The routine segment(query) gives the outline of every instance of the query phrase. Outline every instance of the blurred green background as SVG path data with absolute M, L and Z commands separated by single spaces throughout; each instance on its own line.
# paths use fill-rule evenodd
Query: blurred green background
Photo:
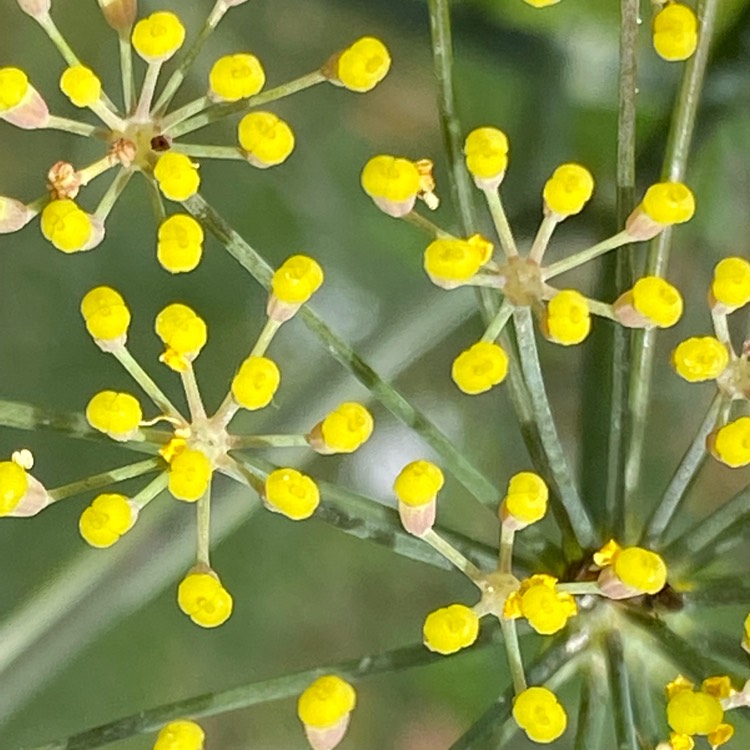
M 235 613 L 225 626 L 209 633 L 191 624 L 175 605 L 175 587 L 193 559 L 193 509 L 161 496 L 122 542 L 109 551 L 89 550 L 77 534 L 77 519 L 87 499 L 69 499 L 32 520 L 4 519 L 0 528 L 0 747 L 16 750 L 171 700 L 418 642 L 425 613 L 452 601 L 474 602 L 474 590 L 462 577 L 399 558 L 315 521 L 296 524 L 261 510 L 248 521 L 252 496 L 219 479 L 215 505 L 213 564 L 235 599 Z M 231 12 L 209 41 L 175 103 L 179 105 L 202 93 L 212 61 L 227 52 L 252 51 L 265 64 L 269 87 L 315 69 L 333 52 L 365 34 L 380 36 L 392 51 L 393 71 L 377 89 L 363 96 L 322 85 L 269 107 L 291 123 L 298 138 L 294 155 L 282 166 L 262 172 L 240 162 L 202 162 L 202 194 L 274 265 L 300 250 L 319 258 L 327 277 L 313 305 L 381 374 L 394 381 L 502 490 L 510 474 L 530 466 L 504 388 L 473 399 L 459 393 L 449 379 L 450 362 L 482 331 L 471 290 L 444 292 L 430 285 L 420 267 L 426 237 L 377 211 L 358 186 L 361 167 L 376 152 L 434 158 L 442 204 L 435 221 L 455 229 L 439 132 L 426 3 L 418 0 L 253 0 Z M 208 405 L 217 405 L 262 325 L 265 294 L 210 236 L 202 263 L 193 274 L 171 277 L 155 263 L 155 225 L 144 183 L 135 178 L 108 220 L 106 241 L 91 253 L 66 258 L 42 239 L 36 222 L 17 234 L 0 236 L 0 397 L 32 403 L 44 409 L 80 412 L 97 389 L 135 389 L 124 372 L 90 342 L 78 311 L 81 296 L 96 284 L 112 284 L 132 307 L 131 351 L 173 398 L 181 398 L 177 380 L 157 359 L 160 344 L 151 330 L 155 314 L 171 301 L 187 301 L 207 320 L 211 337 L 195 368 Z M 455 2 L 456 83 L 464 130 L 489 123 L 505 130 L 511 141 L 511 165 L 502 193 L 521 243 L 527 243 L 540 218 L 540 186 L 560 161 L 579 161 L 593 170 L 598 190 L 586 211 L 560 228 L 549 254 L 553 259 L 613 233 L 618 3 L 571 0 L 539 12 L 518 0 Z M 676 232 L 671 280 L 683 290 L 688 310 L 678 327 L 660 335 L 643 497 L 631 512 L 641 518 L 657 500 L 712 395 L 712 385 L 687 385 L 670 371 L 667 354 L 679 339 L 710 331 L 704 296 L 713 264 L 725 254 L 748 255 L 750 228 L 750 26 L 746 0 L 725 0 L 689 171 L 699 208 L 695 221 Z M 434 666 L 363 682 L 347 748 L 446 749 L 510 682 L 498 640 Z M 297 320 L 275 339 L 271 353 L 281 366 L 284 381 L 272 408 L 236 421 L 252 432 L 305 431 L 343 399 L 368 399 L 366 391 L 343 372 Z M 610 420 L 593 393 L 606 390 L 607 367 L 583 346 L 570 350 L 540 342 L 546 376 L 563 441 L 572 461 L 603 467 L 603 456 L 580 446 L 602 444 Z M 375 437 L 354 456 L 318 459 L 299 449 L 276 452 L 270 458 L 348 486 L 392 506 L 392 478 L 408 460 L 431 455 L 420 439 L 374 403 Z M 62 133 L 22 131 L 0 122 L 0 193 L 30 201 L 43 193 L 45 171 L 60 158 L 82 167 L 100 156 L 99 144 Z M 50 488 L 138 459 L 115 446 L 1 429 L 0 457 L 26 446 L 37 456 L 35 475 Z M 681 65 L 662 62 L 649 47 L 646 15 L 639 61 L 639 167 L 642 186 L 657 178 Z M 78 116 L 56 87 L 63 64 L 41 30 L 10 0 L 1 0 L 0 64 L 23 67 L 56 114 Z M 305 748 L 292 700 L 205 720 L 209 750 Z M 81 58 L 98 72 L 114 99 L 119 91 L 116 41 L 93 0 L 53 0 L 53 16 Z M 686 527 L 747 483 L 748 473 L 708 464 L 678 524 Z M 463 489 L 450 478 L 441 496 L 440 523 L 492 544 L 497 531 Z M 678 628 L 725 628 L 737 638 L 745 612 L 729 609 L 679 615 Z M 141 14 L 164 8 L 178 11 L 193 35 L 213 4 L 208 0 L 180 3 L 140 2 Z M 187 140 L 218 144 L 234 143 L 236 120 L 212 126 Z M 598 267 L 566 276 L 570 284 L 595 294 Z M 113 745 L 117 750 L 150 749 L 153 738 L 140 737 Z M 103 188 L 97 183 L 82 194 L 81 205 L 92 211 Z M 523 640 L 529 658 L 544 644 L 537 636 Z M 577 693 L 562 692 L 574 725 Z M 656 663 L 653 669 L 664 683 L 674 675 L 672 668 Z M 596 480 L 586 488 L 588 502 L 598 504 Z M 488 216 L 477 200 L 483 230 L 490 232 Z M 529 745 L 517 736 L 509 747 Z M 551 522 L 540 533 L 556 535 Z

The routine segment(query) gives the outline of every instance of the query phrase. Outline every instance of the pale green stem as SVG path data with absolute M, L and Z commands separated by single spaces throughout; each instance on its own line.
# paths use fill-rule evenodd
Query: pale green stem
M 166 220 L 166 211 L 161 193 L 155 179 L 150 175 L 143 174 L 146 182 L 152 207 L 157 224 L 159 226 Z
M 196 512 L 197 516 L 197 544 L 196 563 L 210 568 L 210 530 L 211 508 L 211 482 L 210 482 L 203 496 L 198 500 Z
M 89 105 L 89 109 L 109 128 L 113 131 L 123 132 L 126 127 L 125 123 L 119 116 L 106 106 L 104 99 L 104 94 L 102 93 L 101 98 L 97 101 Z
M 498 571 L 502 573 L 512 573 L 513 550 L 515 530 L 508 528 L 504 523 L 501 526 L 499 561 Z
M 169 472 L 163 471 L 160 475 L 155 478 L 145 487 L 141 490 L 132 498 L 132 501 L 141 511 L 167 487 L 169 479 Z
M 282 323 L 273 319 L 268 318 L 265 323 L 263 328 L 250 354 L 251 357 L 263 357 L 271 343 L 274 337 L 280 328 Z
M 41 196 L 25 206 L 34 216 L 38 215 L 51 200 L 49 193 L 46 193 L 42 196 Z
M 165 112 L 184 80 L 188 70 L 197 57 L 205 42 L 227 12 L 228 8 L 221 0 L 217 0 L 199 33 L 169 79 L 154 107 L 154 113 L 159 114 Z
M 245 113 L 254 108 L 286 97 L 327 80 L 319 70 L 239 102 L 226 104 L 216 104 L 194 117 L 176 124 L 163 132 L 174 138 L 193 132 L 204 127 L 209 124 L 234 114 Z
M 152 102 L 159 75 L 163 64 L 162 60 L 148 63 L 147 71 L 142 86 L 140 96 L 136 110 L 132 119 L 136 122 L 147 122 L 150 116 Z
M 309 442 L 306 435 L 236 435 L 231 435 L 230 442 L 231 449 L 245 449 L 309 447 Z
M 542 270 L 542 276 L 544 280 L 548 280 L 587 263 L 596 258 L 612 250 L 632 242 L 632 238 L 623 230 L 617 234 L 594 245 L 593 246 L 554 263 Z
M 560 583 L 556 584 L 556 589 L 558 592 L 567 593 L 573 595 L 601 595 L 601 592 L 596 581 L 582 581 L 578 582 Z
M 614 313 L 612 305 L 601 301 L 586 297 L 586 301 L 590 312 L 595 315 L 617 322 L 618 320 Z
M 417 433 L 441 456 L 444 466 L 483 504 L 492 507 L 497 504 L 497 491 L 492 482 L 479 472 L 442 432 L 420 412 L 415 409 L 395 388 L 386 382 L 342 339 L 333 332 L 316 313 L 304 304 L 298 313 L 302 321 L 322 342 L 330 353 L 343 367 L 357 378 L 393 414 Z M 227 250 L 258 282 L 268 290 L 273 273 L 272 268 L 215 210 L 206 203 L 199 194 L 182 203 L 186 209 L 225 246 Z
M 716 337 L 720 342 L 726 345 L 731 349 L 731 340 L 728 327 L 727 314 L 718 313 L 713 311 L 711 313 L 713 325 Z
M 447 239 L 456 239 L 455 237 L 415 211 L 413 210 L 401 218 L 411 224 L 423 230 L 436 238 Z
M 99 127 L 58 116 L 50 115 L 44 128 L 58 130 L 86 137 L 94 137 L 101 138 L 105 137 L 107 132 Z
M 685 64 L 680 90 L 673 115 L 662 173 L 663 180 L 680 181 L 684 179 L 701 92 L 709 57 L 709 52 L 714 30 L 719 0 L 700 0 L 697 7 L 700 29 L 696 51 Z M 646 429 L 646 419 L 649 402 L 655 350 L 656 331 L 652 329 L 635 333 L 629 399 L 632 418 L 632 427 L 625 475 L 626 495 L 631 496 L 639 486 Z M 671 252 L 672 227 L 667 227 L 651 244 L 647 257 L 645 274 L 664 276 Z
M 392 673 L 437 662 L 445 658 L 428 650 L 421 644 L 330 665 L 325 665 L 289 675 L 250 683 L 223 691 L 204 694 L 142 711 L 134 715 L 117 720 L 66 738 L 48 743 L 29 750 L 91 750 L 131 737 L 158 732 L 168 722 L 187 717 L 195 719 L 221 714 L 269 702 L 299 696 L 317 677 L 332 673 L 351 683 L 376 675 Z
M 552 235 L 558 223 L 558 218 L 552 213 L 544 216 L 530 250 L 528 256 L 528 260 L 541 264 L 544 255 Z
M 502 249 L 508 259 L 518 256 L 518 252 L 511 228 L 501 200 L 498 186 L 498 188 L 482 189 L 484 193 Z
M 512 677 L 514 692 L 517 697 L 522 692 L 527 688 L 526 677 L 524 671 L 522 659 L 515 620 L 499 618 L 502 631 L 504 638 L 504 645 L 507 657 L 509 667 Z
M 120 62 L 124 107 L 124 111 L 127 115 L 131 113 L 136 101 L 133 66 L 131 36 L 132 28 L 122 30 L 118 35 L 119 39 Z
M 706 457 L 706 437 L 713 430 L 725 399 L 721 392 L 717 392 L 710 405 L 703 421 L 689 448 L 685 453 L 658 505 L 654 510 L 643 532 L 642 542 L 646 547 L 653 548 L 659 546 L 668 527 L 685 498 L 688 490 L 698 473 Z
M 589 750 L 600 747 L 603 728 L 607 710 L 609 695 L 607 676 L 601 659 L 594 655 L 584 672 L 579 702 L 574 750 Z
M 188 423 L 179 411 L 134 358 L 125 345 L 112 350 L 112 353 L 125 369 L 141 387 L 157 407 L 161 409 L 164 415 L 173 419 L 184 425 Z
M 192 364 L 188 362 L 188 365 L 180 374 L 192 420 L 201 420 L 206 418 L 206 413 L 200 391 Z
M 492 289 L 502 290 L 505 284 L 505 279 L 497 275 L 478 273 L 468 281 L 458 286 L 469 286 Z
M 158 457 L 154 457 L 104 472 L 49 490 L 48 493 L 53 503 L 85 492 L 102 488 L 158 470 L 163 466 L 163 460 Z
M 553 498 L 557 497 L 578 543 L 584 549 L 593 546 L 596 536 L 591 520 L 578 492 L 573 475 L 567 460 L 554 423 L 539 363 L 531 312 L 528 308 L 516 308 L 513 315 L 517 334 L 518 346 L 522 369 L 531 398 L 531 405 L 535 420 L 539 430 L 539 437 L 545 453 L 553 486 Z M 557 520 L 561 520 L 559 512 Z
M 438 105 L 444 145 L 449 168 L 450 184 L 454 203 L 458 208 L 464 235 L 469 237 L 476 223 L 476 219 L 471 180 L 464 164 L 463 153 L 463 134 L 457 111 L 453 77 L 453 49 L 451 29 L 450 9 L 448 0 L 429 0 L 428 4 L 429 12 L 434 70 L 438 86 Z
M 480 341 L 489 342 L 494 342 L 504 329 L 513 312 L 513 305 L 506 301 L 504 301 L 500 309 L 487 328 Z
M 110 185 L 95 210 L 94 214 L 102 223 L 106 220 L 115 204 L 125 189 L 133 174 L 133 172 L 130 168 L 122 167 L 115 178 Z
M 430 529 L 420 537 L 423 540 L 445 558 L 476 585 L 482 590 L 485 579 L 485 575 L 479 568 L 472 563 L 459 551 L 432 529 Z
M 214 103 L 208 95 L 203 95 L 184 105 L 168 115 L 162 118 L 160 127 L 162 132 L 166 132 L 180 123 L 202 112 Z M 157 103 L 156 110 L 160 107 Z
M 230 389 L 220 406 L 211 418 L 211 424 L 219 428 L 226 427 L 241 407 L 234 398 L 231 389 Z
M 617 741 L 617 750 L 639 750 L 635 730 L 632 700 L 632 692 L 629 673 L 624 661 L 623 646 L 620 634 L 613 630 L 606 634 L 604 641 L 608 675 L 608 680 L 612 696 L 612 705 L 614 716 L 615 734 Z

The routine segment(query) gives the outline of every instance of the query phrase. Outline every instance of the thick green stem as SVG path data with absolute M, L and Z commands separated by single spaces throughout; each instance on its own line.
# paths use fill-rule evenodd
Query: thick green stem
M 315 679 L 325 674 L 334 673 L 348 681 L 355 682 L 368 677 L 428 665 L 445 658 L 426 649 L 423 644 L 311 669 L 284 676 L 251 683 L 223 691 L 196 696 L 142 711 L 135 714 L 68 737 L 33 748 L 33 750 L 91 750 L 135 736 L 157 732 L 168 722 L 185 717 L 196 718 L 212 716 L 298 695 Z
M 504 638 L 504 645 L 512 678 L 514 693 L 517 696 L 526 689 L 527 685 L 522 659 L 515 620 L 510 620 L 501 618 L 500 623 Z
M 440 456 L 445 467 L 481 502 L 488 506 L 496 506 L 498 499 L 498 492 L 489 479 L 479 472 L 440 430 L 423 414 L 414 408 L 395 387 L 386 382 L 342 339 L 334 333 L 320 317 L 307 306 L 303 306 L 298 314 L 304 323 L 321 341 L 332 356 L 355 377 L 395 416 L 420 435 Z M 268 264 L 199 194 L 184 202 L 185 208 L 203 224 L 226 248 L 231 255 L 265 288 L 269 288 L 273 270 Z
M 712 40 L 717 12 L 721 0 L 700 0 L 698 7 L 700 30 L 697 47 L 694 54 L 685 64 L 681 85 L 672 120 L 661 178 L 670 181 L 683 181 L 686 172 L 688 157 Z M 639 488 L 646 429 L 646 422 L 655 353 L 655 329 L 635 332 L 629 396 L 632 426 L 628 448 L 625 479 L 626 485 L 626 495 L 630 496 Z M 646 274 L 663 276 L 667 269 L 671 251 L 672 229 L 668 227 L 651 243 L 646 264 Z
M 611 689 L 617 750 L 638 750 L 633 712 L 632 697 L 632 689 L 630 684 L 629 673 L 624 660 L 623 646 L 621 636 L 615 629 L 605 635 L 604 644 L 609 678 L 608 681 Z
M 449 169 L 449 178 L 453 200 L 457 207 L 464 236 L 470 236 L 476 223 L 476 217 L 472 194 L 472 185 L 464 164 L 462 155 L 463 135 L 457 112 L 453 79 L 453 54 L 449 0 L 428 0 L 434 69 L 438 85 L 438 103 L 442 133 Z
M 102 488 L 155 471 L 163 467 L 163 462 L 161 458 L 155 457 L 104 472 L 49 490 L 53 503 L 85 492 Z
M 561 505 L 574 534 L 577 545 L 585 549 L 594 546 L 596 536 L 591 520 L 579 494 L 554 423 L 540 367 L 531 312 L 528 308 L 517 308 L 514 312 L 514 322 L 516 330 L 522 371 L 531 397 L 531 405 L 547 461 L 552 487 L 552 497 L 559 499 L 554 505 Z M 576 550 L 570 549 L 574 557 Z
M 607 710 L 609 697 L 609 687 L 603 660 L 595 654 L 593 659 L 585 671 L 581 687 L 574 750 L 589 750 L 600 746 L 601 737 Z
M 659 504 L 654 510 L 643 532 L 642 541 L 647 547 L 655 548 L 660 544 L 669 524 L 684 500 L 688 490 L 698 473 L 706 458 L 706 438 L 714 427 L 724 399 L 718 391 L 710 405 L 702 424 L 676 470 Z

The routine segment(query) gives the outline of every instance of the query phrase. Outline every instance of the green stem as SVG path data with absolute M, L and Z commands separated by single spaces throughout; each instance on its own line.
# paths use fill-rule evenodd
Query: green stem
M 515 620 L 500 618 L 500 623 L 504 639 L 504 645 L 512 678 L 514 693 L 517 696 L 527 688 L 526 678 L 523 665 Z
M 79 494 L 111 485 L 158 470 L 163 467 L 163 460 L 158 456 L 100 473 L 47 491 L 53 502 L 59 501 Z
M 376 675 L 396 672 L 437 662 L 445 658 L 426 649 L 420 644 L 383 653 L 314 668 L 292 674 L 250 683 L 227 690 L 196 696 L 142 711 L 138 713 L 100 726 L 69 737 L 39 746 L 32 750 L 90 750 L 132 737 L 156 732 L 171 721 L 186 717 L 197 718 L 212 716 L 298 695 L 315 679 L 325 674 L 334 673 L 348 681 L 355 682 Z
M 686 172 L 687 162 L 702 88 L 709 57 L 709 52 L 720 0 L 700 0 L 698 7 L 699 26 L 698 43 L 695 53 L 685 64 L 681 85 L 672 120 L 661 178 L 671 181 L 682 181 Z M 634 345 L 630 381 L 631 434 L 628 447 L 625 479 L 626 495 L 630 496 L 639 488 L 646 429 L 647 412 L 650 394 L 655 351 L 655 329 L 637 332 L 633 337 Z M 668 227 L 651 243 L 646 263 L 646 275 L 663 276 L 667 268 L 671 251 L 672 228 Z
M 606 672 L 602 661 L 595 655 L 591 662 L 585 671 L 581 686 L 574 750 L 589 750 L 600 747 L 601 739 L 609 698 L 609 688 Z
M 472 185 L 464 164 L 462 154 L 463 143 L 462 130 L 457 111 L 453 79 L 453 54 L 449 0 L 428 0 L 434 69 L 438 85 L 438 103 L 442 133 L 449 169 L 449 178 L 454 205 L 458 207 L 463 235 L 470 236 L 476 223 L 476 217 L 472 194 Z
M 513 312 L 513 306 L 505 300 L 502 305 L 482 336 L 481 340 L 487 342 L 494 342 L 500 335 L 505 327 Z
M 111 439 L 90 427 L 84 415 L 78 413 L 58 412 L 45 409 L 26 403 L 0 400 L 0 426 L 31 431 L 50 431 L 70 437 L 113 444 Z M 135 441 L 120 442 L 116 445 L 141 453 L 154 454 L 158 449 L 159 440 L 151 441 L 150 430 L 141 430 L 149 442 Z
M 437 238 L 442 238 L 455 239 L 455 237 L 425 217 L 413 210 L 401 218 L 416 227 Z
M 690 605 L 706 605 L 710 607 L 725 605 L 741 605 L 746 606 L 750 605 L 750 585 L 745 574 L 739 575 L 711 578 L 695 582 L 683 596 Z
M 45 126 L 46 128 L 58 130 L 86 137 L 91 137 L 104 138 L 108 132 L 101 128 L 85 123 L 81 123 L 77 121 L 67 118 L 50 115 Z
M 263 357 L 276 334 L 280 328 L 282 323 L 274 319 L 268 318 L 266 321 L 250 354 L 251 357 Z
M 195 158 L 214 159 L 237 160 L 246 160 L 246 156 L 240 147 L 236 146 L 209 145 L 199 144 L 190 144 L 174 143 L 171 150 L 176 153 L 180 153 Z
M 126 116 L 131 114 L 136 101 L 133 66 L 131 38 L 132 28 L 122 30 L 119 34 L 119 40 L 120 62 L 124 107 L 124 111 Z
M 220 120 L 235 114 L 244 114 L 254 108 L 286 97 L 327 80 L 320 71 L 315 71 L 299 78 L 239 102 L 215 104 L 194 117 L 169 126 L 163 131 L 174 139 L 202 128 L 213 122 Z
M 446 468 L 483 504 L 493 507 L 497 502 L 497 491 L 492 482 L 479 472 L 439 429 L 408 402 L 399 391 L 385 381 L 342 339 L 333 332 L 318 315 L 307 306 L 303 306 L 298 314 L 304 323 L 321 341 L 333 357 L 354 376 L 395 416 L 420 435 L 440 456 Z M 184 202 L 185 208 L 207 228 L 226 248 L 231 255 L 261 284 L 268 290 L 273 271 L 267 263 L 199 194 Z
M 501 526 L 499 558 L 498 565 L 498 571 L 502 573 L 512 573 L 512 565 L 515 530 L 508 528 L 504 523 Z
M 685 499 L 687 491 L 696 477 L 706 458 L 706 438 L 714 427 L 724 399 L 722 392 L 717 392 L 709 407 L 703 422 L 691 444 L 685 453 L 658 505 L 654 510 L 643 532 L 642 543 L 646 546 L 652 548 L 658 547 L 669 524 Z
M 186 53 L 179 62 L 178 66 L 172 74 L 154 107 L 154 111 L 156 115 L 164 113 L 184 80 L 188 70 L 198 55 L 206 40 L 216 27 L 228 9 L 221 1 L 217 0 L 214 7 L 207 18 L 199 33 Z
M 579 546 L 585 549 L 594 546 L 596 536 L 591 520 L 578 492 L 573 476 L 555 427 L 540 367 L 531 313 L 528 308 L 517 308 L 514 312 L 514 323 L 516 329 L 521 366 L 531 398 L 531 404 L 549 469 L 550 477 L 553 481 L 552 496 L 559 499 Z
M 180 373 L 183 386 L 191 416 L 192 421 L 201 420 L 206 418 L 206 413 L 200 391 L 192 364 L 188 364 L 187 368 Z
M 560 592 L 568 593 L 572 595 L 601 595 L 601 592 L 596 581 L 573 581 L 575 582 L 563 583 L 558 583 L 556 586 L 556 590 Z
M 632 701 L 632 689 L 630 684 L 629 673 L 624 660 L 623 645 L 620 634 L 613 629 L 605 635 L 604 648 L 607 662 L 608 680 L 612 695 L 612 704 L 614 715 L 615 734 L 617 743 L 617 750 L 638 750 Z
M 486 579 L 482 571 L 470 561 L 458 550 L 449 542 L 441 537 L 434 529 L 430 529 L 421 536 L 421 539 L 428 544 L 475 584 L 481 587 L 482 582 Z
M 483 190 L 500 243 L 507 258 L 518 256 L 518 252 L 513 234 L 499 194 L 499 188 L 492 188 Z
M 589 248 L 562 259 L 543 269 L 542 274 L 544 280 L 548 280 L 587 263 L 596 258 L 604 254 L 629 243 L 631 239 L 629 235 L 623 230 L 617 234 L 598 243 Z
M 155 478 L 132 498 L 132 502 L 138 506 L 139 510 L 142 510 L 168 486 L 169 478 L 168 471 L 163 471 L 160 475 Z
M 528 254 L 528 259 L 537 263 L 541 264 L 544 255 L 548 246 L 553 233 L 558 223 L 558 218 L 553 214 L 544 216 Z
M 309 443 L 306 435 L 241 435 L 233 434 L 230 439 L 232 450 L 271 448 L 308 447 Z
M 211 510 L 211 484 L 210 482 L 203 496 L 197 502 L 196 516 L 197 522 L 197 549 L 196 560 L 198 564 L 208 567 L 210 567 L 210 532 Z
M 122 167 L 106 191 L 95 210 L 94 214 L 102 223 L 106 220 L 115 204 L 125 189 L 130 180 L 133 175 L 133 171 L 129 168 Z

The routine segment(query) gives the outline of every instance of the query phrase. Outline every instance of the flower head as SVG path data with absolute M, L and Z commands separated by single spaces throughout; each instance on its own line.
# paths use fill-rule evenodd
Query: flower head
M 164 196 L 170 200 L 177 201 L 187 200 L 197 192 L 200 184 L 200 178 L 197 166 L 186 155 L 173 152 L 168 152 L 160 156 L 154 168 L 154 175 Z
M 705 337 L 693 337 L 681 342 L 673 352 L 671 361 L 674 368 L 681 377 L 689 382 L 699 382 L 716 379 L 725 369 L 729 362 L 729 352 L 727 346 L 714 337 L 707 336 Z
M 358 40 L 339 55 L 336 66 L 335 82 L 339 83 L 349 90 L 357 92 L 366 92 L 371 90 L 386 77 L 391 65 L 391 58 L 387 47 L 378 38 L 367 36 Z
M 260 62 L 253 54 L 241 53 L 243 54 L 225 55 L 215 62 L 209 74 L 209 90 L 212 97 L 218 101 L 232 102 L 253 96 L 261 91 L 265 83 L 266 75 Z
M 317 485 L 311 478 L 292 468 L 281 468 L 270 473 L 265 482 L 264 500 L 269 508 L 293 520 L 303 520 L 310 517 L 315 511 L 320 501 L 320 495 Z
M 668 2 L 655 16 L 653 22 L 653 45 L 659 56 L 668 61 L 680 61 L 688 59 L 695 51 L 698 39 L 698 22 L 694 11 L 687 5 L 677 2 Z
M 185 214 L 175 214 L 164 220 L 158 228 L 157 258 L 164 269 L 172 273 L 180 273 L 190 271 L 197 267 L 202 257 L 204 234 L 202 227 L 192 216 Z
M 476 343 L 457 357 L 453 363 L 451 372 L 452 378 L 460 390 L 469 395 L 476 395 L 487 391 L 504 380 L 507 374 L 509 361 L 506 353 L 500 346 L 491 342 L 481 341 Z
M 88 332 L 97 342 L 120 342 L 124 343 L 131 319 L 131 314 L 121 295 L 110 287 L 101 286 L 93 289 L 84 296 L 81 305 L 81 312 L 84 318 Z
M 132 35 L 132 44 L 138 54 L 147 62 L 164 62 L 173 56 L 182 45 L 185 39 L 185 29 L 181 21 L 174 13 L 161 11 L 153 13 L 148 17 L 141 20 L 135 25 Z
M 465 141 L 464 148 L 466 167 L 479 187 L 497 187 L 502 180 L 508 165 L 509 142 L 507 136 L 501 130 L 491 127 L 480 127 L 470 132 Z
M 473 644 L 477 639 L 479 631 L 479 617 L 472 609 L 462 604 L 453 604 L 447 607 L 439 609 L 429 614 L 425 621 L 423 629 L 423 638 L 425 646 L 432 651 L 446 655 L 454 653 Z
M 133 527 L 138 515 L 138 510 L 125 495 L 110 493 L 105 493 L 97 496 L 90 506 L 86 508 L 80 518 L 79 529 L 84 540 L 94 547 L 105 548 L 112 546 L 127 532 Z
M 154 745 L 153 750 L 203 750 L 205 737 L 205 734 L 202 729 L 197 723 L 187 720 L 178 720 L 165 725 L 160 731 Z
M 420 173 L 415 163 L 407 159 L 388 155 L 380 155 L 370 159 L 365 166 L 361 175 L 361 184 L 363 189 L 373 200 L 379 208 L 390 215 L 396 217 L 404 216 L 413 208 L 420 189 Z
M 345 402 L 328 414 L 320 424 L 320 437 L 326 453 L 350 453 L 355 451 L 369 439 L 372 433 L 374 425 L 372 415 L 363 405 L 353 402 Z
M 589 334 L 591 327 L 589 307 L 585 297 L 575 290 L 562 290 L 553 297 L 548 303 L 544 320 L 544 333 L 550 341 L 567 346 L 581 343 Z
M 537 574 L 523 581 L 519 589 L 508 596 L 504 605 L 503 616 L 509 618 L 525 617 L 536 632 L 545 635 L 553 634 L 565 627 L 568 619 L 577 614 L 578 610 L 574 599 L 570 594 L 556 591 L 557 578 L 544 574 Z
M 549 493 L 546 482 L 537 474 L 532 472 L 519 472 L 511 477 L 506 494 L 501 504 L 500 515 L 502 522 L 515 530 L 521 529 L 542 519 L 546 515 Z
M 270 358 L 250 355 L 243 363 L 232 381 L 231 390 L 233 397 L 239 405 L 248 410 L 255 410 L 265 408 L 272 400 L 280 384 L 280 372 L 278 366 Z
M 118 441 L 125 441 L 133 439 L 136 435 L 143 417 L 142 411 L 138 400 L 129 394 L 108 390 L 97 393 L 90 401 L 86 409 L 86 419 L 92 427 L 106 434 L 111 438 Z
M 544 186 L 543 195 L 546 209 L 561 218 L 579 213 L 591 197 L 594 189 L 594 181 L 590 172 L 583 166 L 573 163 L 566 163 L 557 168 Z
M 514 719 L 532 741 L 540 743 L 550 743 L 557 739 L 564 733 L 567 726 L 567 717 L 566 712 L 553 693 L 546 688 L 534 686 L 528 688 L 514 698 L 512 714 Z
M 191 572 L 183 579 L 178 588 L 177 600 L 180 608 L 193 622 L 205 628 L 217 627 L 227 621 L 231 615 L 233 608 L 233 598 L 224 587 L 216 574 L 212 572 Z
M 291 154 L 295 145 L 295 136 L 290 126 L 273 113 L 267 112 L 251 112 L 240 121 L 238 128 L 238 140 L 250 163 L 259 168 L 266 168 L 283 163 Z

